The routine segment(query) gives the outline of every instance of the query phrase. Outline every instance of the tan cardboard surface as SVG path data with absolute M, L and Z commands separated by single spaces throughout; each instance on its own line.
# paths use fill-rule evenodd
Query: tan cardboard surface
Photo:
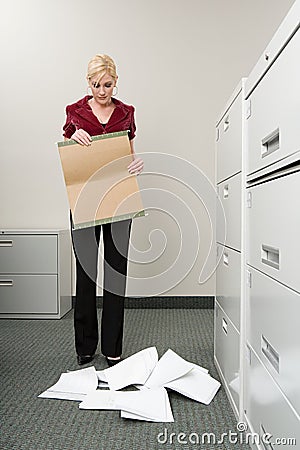
M 97 224 L 121 220 L 143 213 L 143 207 L 136 176 L 130 175 L 127 168 L 132 160 L 131 148 L 127 134 L 113 133 L 93 138 L 90 146 L 83 146 L 73 141 L 69 141 L 58 143 L 58 147 L 64 175 L 70 207 L 75 228 L 81 228 Z

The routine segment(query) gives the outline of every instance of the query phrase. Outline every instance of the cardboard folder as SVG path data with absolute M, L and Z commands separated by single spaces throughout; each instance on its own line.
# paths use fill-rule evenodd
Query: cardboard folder
M 83 146 L 72 140 L 57 142 L 73 221 L 73 229 L 83 228 L 131 218 L 144 215 L 143 206 L 136 175 L 130 175 L 127 168 L 132 160 L 131 149 L 127 131 L 112 133 L 92 137 L 91 146 Z

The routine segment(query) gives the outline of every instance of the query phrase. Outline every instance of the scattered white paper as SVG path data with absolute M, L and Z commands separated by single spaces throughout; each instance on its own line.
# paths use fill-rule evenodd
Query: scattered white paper
M 173 390 L 191 399 L 208 405 L 212 400 L 220 387 L 220 383 L 208 374 L 208 370 L 200 366 L 185 360 L 170 349 L 158 361 L 158 355 L 155 347 L 149 347 L 131 356 L 112 367 L 97 372 L 93 366 L 75 371 L 63 373 L 55 384 L 39 395 L 40 398 L 49 398 L 73 400 L 81 402 L 79 408 L 84 409 L 120 410 L 122 418 L 158 422 L 173 422 L 174 420 L 168 395 L 166 388 Z M 119 390 L 130 385 L 136 385 L 137 391 L 121 391 Z M 232 380 L 233 386 L 236 380 Z
M 152 372 L 158 361 L 158 355 L 156 347 L 150 347 L 138 352 L 135 354 L 123 360 L 114 366 L 97 372 L 99 380 L 108 382 L 108 385 L 111 390 L 118 390 L 133 384 L 144 384 Z
M 199 369 L 195 367 L 193 369 L 183 376 L 164 385 L 165 386 L 187 397 L 199 402 L 203 403 L 207 405 L 211 402 L 221 385 L 219 381 L 216 380 L 208 374 Z
M 94 366 L 78 370 L 65 373 L 62 373 L 57 383 L 56 383 L 41 394 L 37 397 L 44 398 L 54 398 L 70 400 L 82 400 L 82 397 L 92 390 L 96 390 L 98 385 L 98 380 L 95 368 Z
M 103 391 L 99 390 L 90 392 L 79 406 L 80 409 L 103 409 L 122 410 L 122 417 L 131 415 L 131 418 L 138 416 L 139 420 L 143 420 L 159 422 L 172 422 L 174 421 L 167 393 L 164 388 L 155 389 L 138 391 Z
M 172 381 L 186 374 L 194 368 L 194 364 L 187 361 L 182 358 L 173 351 L 170 348 L 160 359 L 149 377 L 144 385 L 148 388 L 162 387 L 167 383 Z

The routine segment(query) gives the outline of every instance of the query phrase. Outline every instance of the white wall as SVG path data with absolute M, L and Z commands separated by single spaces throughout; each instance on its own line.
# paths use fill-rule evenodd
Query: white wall
M 113 56 L 118 66 L 119 78 L 119 98 L 135 105 L 138 130 L 136 149 L 141 152 L 162 152 L 183 158 L 193 164 L 214 183 L 214 124 L 227 99 L 241 77 L 248 74 L 294 0 L 188 0 L 184 2 L 177 0 L 116 0 L 109 2 L 98 0 L 16 0 L 12 2 L 1 2 L 0 11 L 1 46 L 1 155 L 0 180 L 1 228 L 63 228 L 68 226 L 68 205 L 55 142 L 60 140 L 65 106 L 86 94 L 85 74 L 87 62 L 95 53 L 104 52 Z M 147 175 L 140 179 L 142 188 L 155 186 L 149 201 L 155 209 L 156 199 L 160 200 L 167 211 L 175 199 L 162 191 L 169 190 L 183 200 L 194 214 L 199 230 L 200 241 L 196 242 L 194 229 L 186 210 L 178 210 L 175 220 L 162 211 L 151 211 L 147 219 L 138 219 L 134 224 L 133 244 L 144 254 L 132 250 L 132 254 L 144 263 L 131 263 L 129 272 L 139 280 L 129 282 L 129 294 L 145 295 L 164 292 L 170 295 L 212 295 L 214 291 L 214 276 L 202 285 L 198 283 L 199 274 L 208 253 L 211 235 L 209 213 L 189 187 L 189 171 L 179 175 L 180 182 L 167 177 Z M 160 280 L 146 284 L 145 278 L 162 273 Z M 168 164 L 158 158 L 157 168 L 168 172 Z M 179 284 L 175 285 L 182 277 L 182 267 L 189 272 Z M 195 261 L 189 256 L 200 245 Z M 150 234 L 152 229 L 163 229 L 166 236 L 159 232 Z M 206 178 L 199 173 L 199 187 Z M 185 234 L 181 243 L 180 231 L 181 227 Z M 150 256 L 156 260 L 146 265 Z M 151 291 L 154 284 L 156 292 Z

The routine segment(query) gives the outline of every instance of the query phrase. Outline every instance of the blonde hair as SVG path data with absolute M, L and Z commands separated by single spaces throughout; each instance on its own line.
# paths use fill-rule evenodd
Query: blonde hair
M 96 82 L 99 82 L 105 74 L 109 74 L 116 82 L 117 79 L 116 66 L 113 60 L 110 56 L 103 54 L 97 54 L 90 60 L 88 64 L 87 79 L 89 81 L 96 76 L 97 78 Z

